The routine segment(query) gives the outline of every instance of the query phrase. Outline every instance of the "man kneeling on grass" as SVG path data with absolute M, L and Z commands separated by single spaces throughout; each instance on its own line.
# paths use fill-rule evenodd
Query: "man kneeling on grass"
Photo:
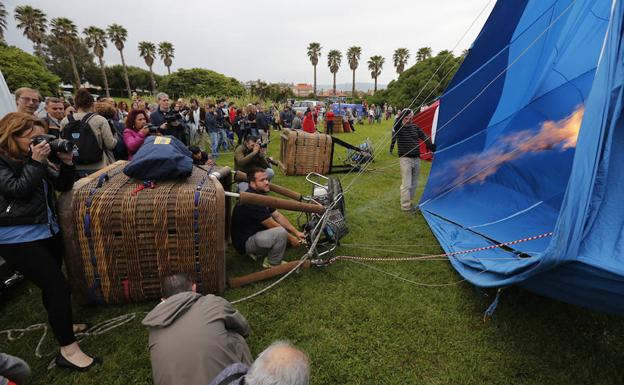
M 175 384 L 202 385 L 207 384 L 225 368 L 232 364 L 241 362 L 250 365 L 253 360 L 244 337 L 249 335 L 250 329 L 246 319 L 225 299 L 212 295 L 204 296 L 195 292 L 196 286 L 187 274 L 180 273 L 165 277 L 162 283 L 163 300 L 145 317 L 142 323 L 149 327 L 149 347 L 154 385 L 171 385 Z
M 294 247 L 302 244 L 305 239 L 305 235 L 294 227 L 286 217 L 273 208 L 249 204 L 244 204 L 239 201 L 233 210 L 231 226 L 231 231 L 233 244 L 237 251 L 243 255 L 247 254 L 255 260 L 257 254 L 267 254 L 262 267 L 267 268 L 281 264 L 286 246 L 289 241 Z M 269 181 L 266 171 L 257 167 L 246 173 L 249 185 L 247 192 L 264 195 L 269 192 Z

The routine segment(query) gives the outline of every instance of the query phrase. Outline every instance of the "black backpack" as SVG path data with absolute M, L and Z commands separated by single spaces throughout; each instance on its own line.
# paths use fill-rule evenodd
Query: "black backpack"
M 62 138 L 71 142 L 78 150 L 78 155 L 74 159 L 77 164 L 90 164 L 98 162 L 102 160 L 103 153 L 102 149 L 99 145 L 96 136 L 91 127 L 88 123 L 95 113 L 88 113 L 80 120 L 75 120 L 72 114 L 68 115 L 68 124 L 62 129 Z

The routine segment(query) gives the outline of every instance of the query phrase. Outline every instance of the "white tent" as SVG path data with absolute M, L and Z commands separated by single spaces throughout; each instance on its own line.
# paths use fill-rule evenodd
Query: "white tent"
M 7 84 L 0 70 L 0 118 L 7 114 L 7 113 L 16 111 L 16 107 L 14 99 L 8 88 Z

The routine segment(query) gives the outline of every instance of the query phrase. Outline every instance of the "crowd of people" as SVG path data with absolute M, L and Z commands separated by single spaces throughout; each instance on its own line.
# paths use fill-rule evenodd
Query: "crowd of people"
M 278 130 L 283 127 L 314 132 L 324 117 L 330 134 L 335 112 L 328 108 L 324 116 L 319 105 L 297 113 L 287 105 L 281 111 L 275 103 L 268 108 L 258 103 L 241 107 L 222 99 L 201 104 L 197 99 L 171 101 L 167 94 L 159 92 L 153 105 L 136 98 L 131 105 L 108 98 L 95 99 L 86 89 L 79 89 L 71 99 L 47 98 L 43 104 L 38 90 L 19 88 L 15 93 L 17 112 L 7 113 L 0 121 L 0 224 L 0 256 L 41 289 L 43 302 L 53 334 L 60 346 L 55 361 L 57 366 L 85 372 L 99 363 L 100 359 L 82 351 L 75 335 L 88 326 L 74 321 L 68 283 L 62 271 L 64 249 L 58 217 L 55 191 L 69 191 L 77 179 L 122 159 L 133 161 L 150 135 L 171 135 L 189 147 L 194 163 L 199 166 L 216 162 L 221 151 L 234 150 L 234 169 L 246 178 L 237 184 L 238 191 L 263 195 L 269 192 L 275 162 L 266 152 L 272 128 Z M 308 384 L 309 364 L 305 354 L 287 342 L 279 341 L 271 345 L 254 360 L 245 339 L 251 331 L 246 319 L 222 297 L 197 295 L 192 277 L 179 273 L 167 277 L 162 283 L 162 301 L 142 320 L 149 330 L 149 346 L 154 382 L 158 384 Z M 234 249 L 255 260 L 263 256 L 262 267 L 269 268 L 282 264 L 285 250 L 289 244 L 295 248 L 306 243 L 306 236 L 276 209 L 238 202 L 232 211 L 231 232 Z M 397 144 L 402 178 L 400 207 L 407 211 L 413 210 L 411 203 L 418 178 L 418 140 L 423 140 L 432 152 L 436 148 L 412 121 L 413 113 L 408 110 L 397 111 L 390 152 Z M 0 353 L 0 385 L 4 376 L 19 385 L 28 375 L 28 364 L 16 358 Z M 364 106 L 370 122 L 379 122 L 384 114 L 387 120 L 394 112 L 392 106 Z M 349 108 L 340 113 L 350 126 L 364 117 Z M 67 149 L 58 138 L 75 145 Z

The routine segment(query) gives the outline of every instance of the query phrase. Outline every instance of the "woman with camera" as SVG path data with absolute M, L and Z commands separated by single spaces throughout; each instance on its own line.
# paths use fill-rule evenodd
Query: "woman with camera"
M 123 132 L 123 139 L 128 152 L 128 160 L 131 160 L 134 155 L 142 145 L 145 139 L 149 134 L 148 116 L 143 110 L 135 110 L 130 111 L 126 119 L 126 127 Z
M 23 113 L 10 113 L 0 120 L 0 207 L 0 255 L 17 270 L 41 289 L 43 302 L 52 331 L 60 346 L 60 351 L 55 360 L 57 366 L 84 371 L 100 361 L 85 354 L 78 345 L 74 333 L 86 329 L 86 325 L 73 325 L 69 285 L 62 272 L 63 243 L 57 216 L 54 190 L 67 191 L 73 187 L 75 168 L 72 162 L 72 153 L 60 151 L 53 154 L 48 139 L 40 137 L 45 133 L 44 123 L 31 115 Z M 61 164 L 53 168 L 47 159 L 54 154 Z

